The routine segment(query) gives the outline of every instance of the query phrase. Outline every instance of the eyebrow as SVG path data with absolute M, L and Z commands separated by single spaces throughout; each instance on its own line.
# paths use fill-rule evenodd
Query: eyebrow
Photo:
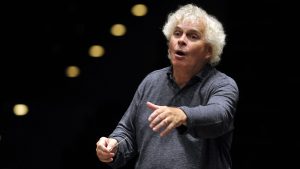
M 196 33 L 201 35 L 202 34 L 199 30 L 195 29 L 189 29 L 188 32 Z M 182 29 L 182 28 L 178 26 L 176 26 L 174 30 L 180 29 L 181 31 Z

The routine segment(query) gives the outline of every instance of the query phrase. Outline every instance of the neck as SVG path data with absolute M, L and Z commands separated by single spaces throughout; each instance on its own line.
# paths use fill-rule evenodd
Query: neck
M 181 88 L 183 88 L 192 78 L 194 76 L 202 70 L 202 68 L 200 69 L 195 70 L 193 69 L 187 69 L 177 68 L 173 67 L 173 76 L 177 85 Z

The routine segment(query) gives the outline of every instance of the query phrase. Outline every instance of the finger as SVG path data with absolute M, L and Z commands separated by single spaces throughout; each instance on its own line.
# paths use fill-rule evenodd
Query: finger
M 159 108 L 161 107 L 150 102 L 147 102 L 147 104 L 148 108 L 154 111 Z
M 168 134 L 175 128 L 175 124 L 174 123 L 170 123 L 160 134 L 161 137 L 166 136 Z
M 107 142 L 108 138 L 104 137 L 101 137 L 97 143 L 96 146 L 97 144 L 97 149 L 98 149 L 105 152 L 109 153 L 107 146 Z
M 152 113 L 149 118 L 150 118 L 151 122 L 150 120 L 150 127 L 153 128 L 157 125 L 162 121 L 165 120 L 166 116 L 162 113 L 158 112 L 160 111 L 156 111 Z M 151 115 L 154 114 L 153 116 Z
M 170 124 L 169 123 L 167 119 L 163 119 L 165 120 L 162 120 L 157 123 L 153 125 L 152 126 L 153 131 L 159 131 L 161 128 L 166 127 Z M 156 117 L 155 121 L 157 119 Z
M 99 158 L 103 159 L 107 159 L 112 157 L 116 154 L 109 152 L 110 153 L 106 152 L 105 152 L 99 149 L 97 149 L 96 152 Z
M 105 162 L 109 162 L 113 161 L 113 159 L 114 155 L 104 156 L 103 154 L 102 156 L 97 154 L 100 161 Z
M 105 137 L 101 137 L 97 142 L 96 145 L 97 147 L 101 145 L 105 144 Z
M 152 112 L 148 119 L 149 122 L 152 122 L 156 117 L 157 119 L 157 116 L 161 114 L 164 110 L 165 109 L 161 106 L 158 110 L 157 108 L 154 112 Z
M 107 147 L 108 150 L 111 151 L 117 146 L 117 140 L 115 139 L 109 139 Z
M 101 159 L 99 160 L 105 163 L 108 163 L 113 161 L 113 158 L 108 158 L 110 159 Z
M 148 118 L 148 121 L 150 122 L 154 121 L 152 120 L 155 119 L 157 117 L 158 113 L 159 112 L 155 111 L 152 113 L 151 114 Z
M 97 155 L 100 161 L 107 162 L 112 161 L 109 159 L 112 159 L 115 155 L 115 153 L 109 153 L 102 151 L 98 149 L 99 150 L 95 150 L 97 151 Z

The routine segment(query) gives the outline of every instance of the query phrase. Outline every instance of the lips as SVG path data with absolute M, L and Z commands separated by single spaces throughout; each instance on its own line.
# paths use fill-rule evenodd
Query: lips
M 186 56 L 186 52 L 185 52 L 181 50 L 176 50 L 175 52 L 175 56 L 179 58 L 182 58 Z

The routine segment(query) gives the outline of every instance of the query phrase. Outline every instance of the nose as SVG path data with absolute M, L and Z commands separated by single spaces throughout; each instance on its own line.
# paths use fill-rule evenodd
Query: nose
M 186 41 L 186 37 L 187 36 L 183 35 L 178 39 L 178 45 L 183 46 L 185 46 L 187 44 Z

